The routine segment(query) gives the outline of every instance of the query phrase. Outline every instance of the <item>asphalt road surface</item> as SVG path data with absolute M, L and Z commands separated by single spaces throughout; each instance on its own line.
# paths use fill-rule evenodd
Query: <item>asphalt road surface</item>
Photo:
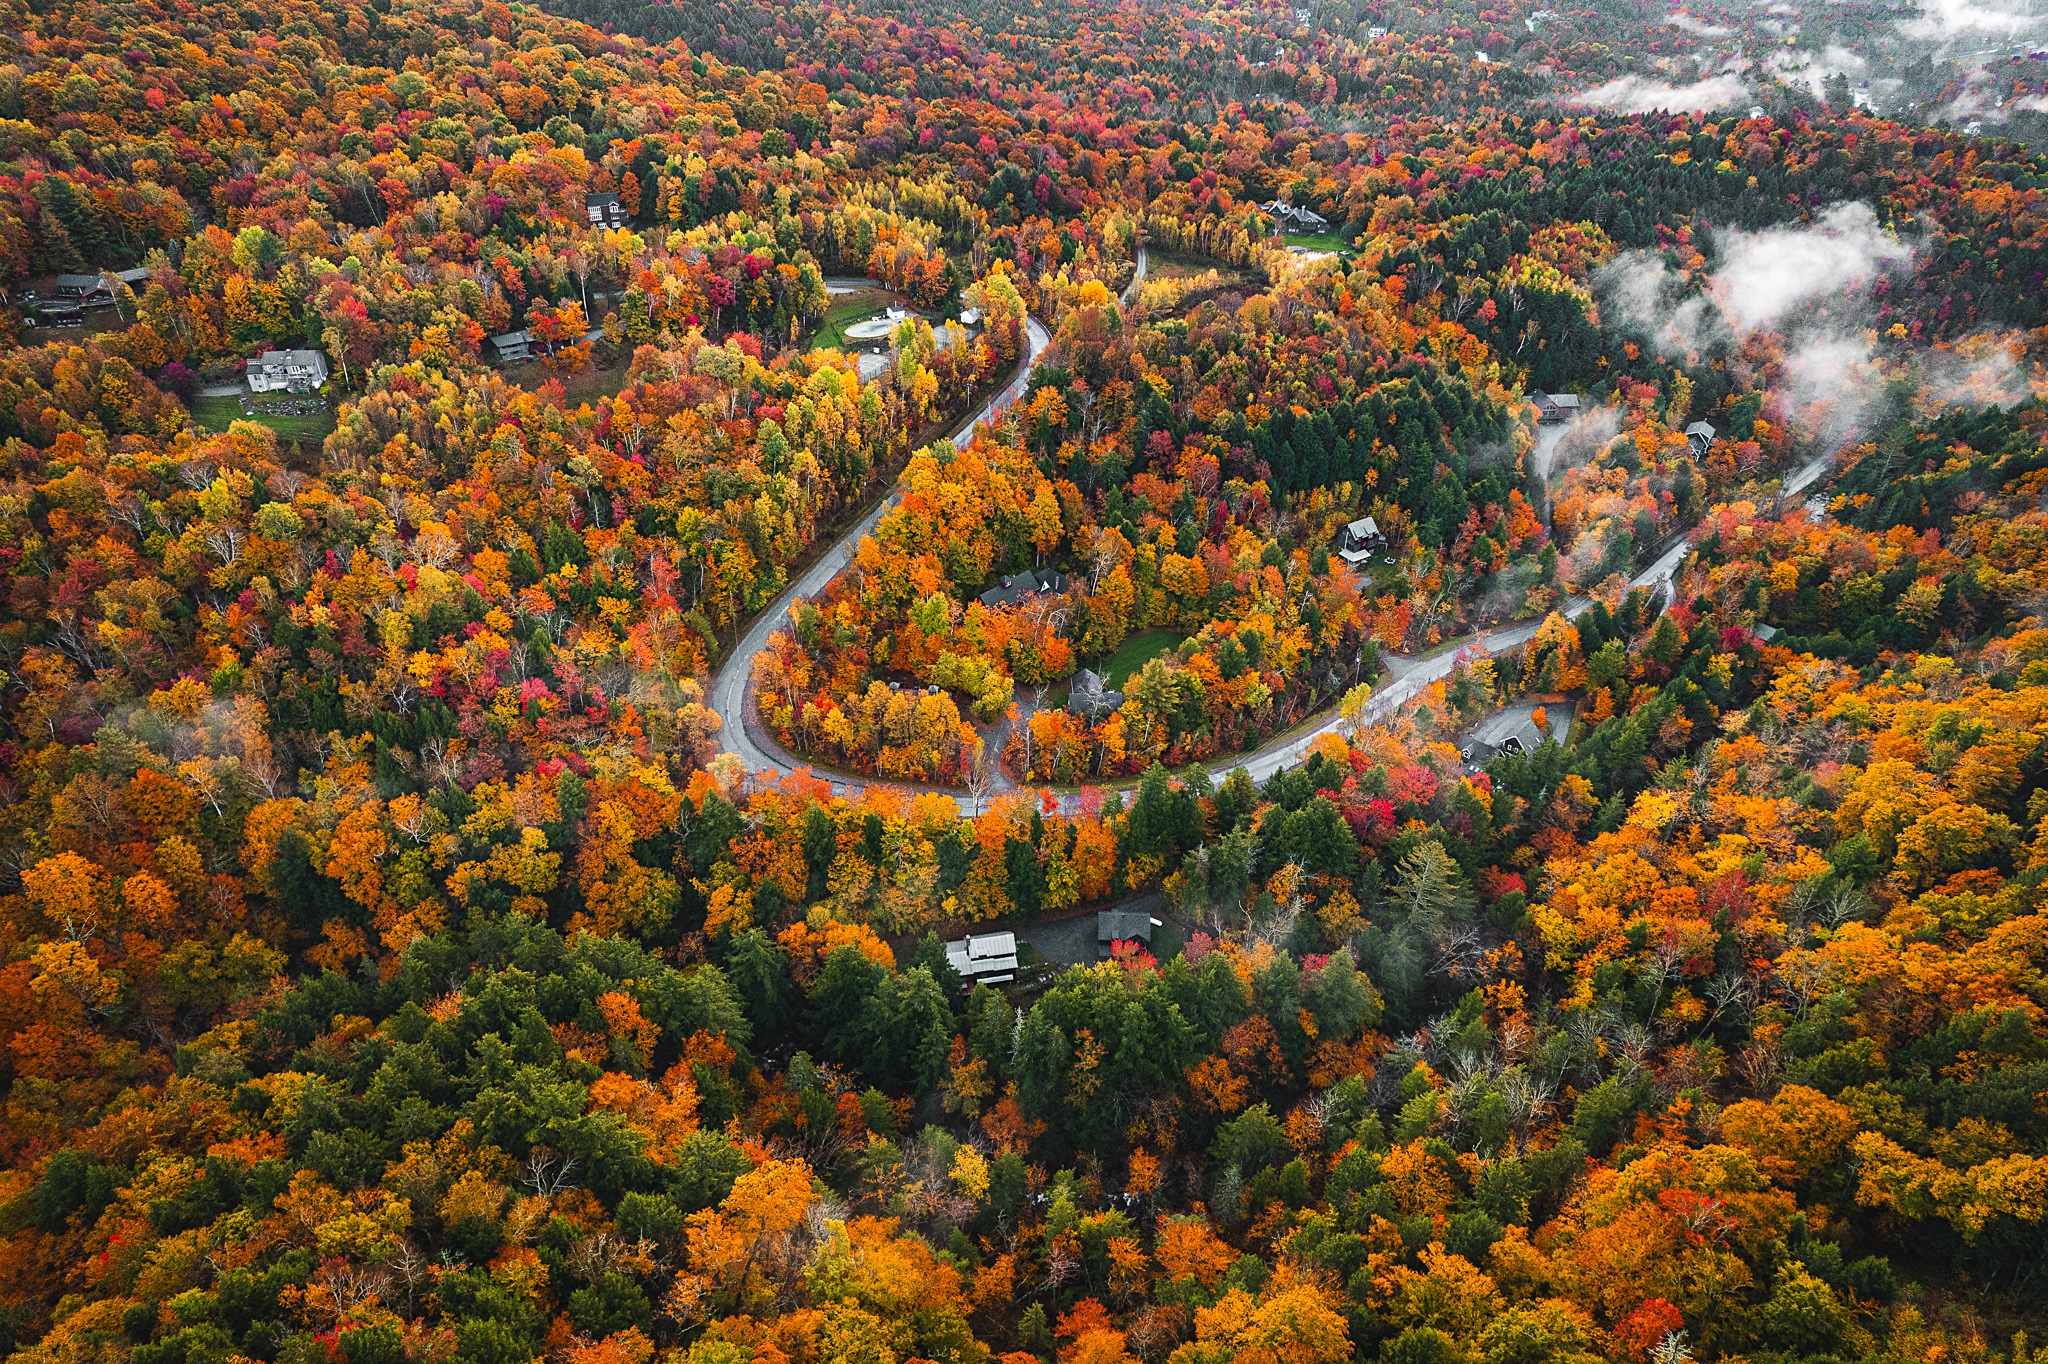
M 767 646 L 770 634 L 783 627 L 796 598 L 815 596 L 849 562 L 861 538 L 871 533 L 893 500 L 893 494 L 882 498 L 864 518 L 754 620 L 712 683 L 710 704 L 723 723 L 721 743 L 756 771 L 785 775 L 806 764 L 763 736 L 749 733 L 745 722 L 746 696 L 753 657 Z M 1532 621 L 1470 635 L 1430 658 L 1382 655 L 1391 677 L 1374 695 L 1363 722 L 1368 726 L 1381 722 L 1463 661 L 1502 653 L 1533 638 L 1541 622 Z M 1317 737 L 1347 729 L 1334 703 L 1311 725 L 1253 753 L 1227 756 L 1210 765 L 1209 772 L 1219 782 L 1240 766 L 1259 784 L 1302 760 Z M 1008 386 L 992 398 L 953 436 L 956 446 L 964 449 L 976 428 L 1023 392 L 1051 337 L 1040 321 L 1028 318 L 1029 363 Z M 1631 587 L 1652 588 L 1669 582 L 1690 548 L 1683 537 L 1631 581 Z M 876 784 L 966 798 L 959 789 L 832 777 L 829 785 L 838 796 Z M 1804 465 L 1784 482 L 1787 493 L 1813 485 L 1828 464 L 1823 457 Z M 1146 251 L 1140 247 L 1133 279 L 1122 297 L 1128 303 L 1146 276 Z M 1590 607 L 1591 600 L 1573 598 L 1564 605 L 1563 614 L 1572 619 Z M 1080 798 L 1069 793 L 1058 800 L 1062 809 L 1071 810 Z

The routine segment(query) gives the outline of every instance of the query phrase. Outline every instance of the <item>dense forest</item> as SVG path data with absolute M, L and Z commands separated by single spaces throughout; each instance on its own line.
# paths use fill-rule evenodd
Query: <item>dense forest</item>
M 2033 17 L 1999 11 L 1342 0 L 1197 6 L 1083 0 L 430 4 L 415 0 L 7 0 L 0 80 L 0 1346 L 27 1364 L 1585 1364 L 1592 1360 L 2043 1364 L 2048 1311 L 2048 172 Z M 986 971 L 960 939 L 1000 933 L 1018 962 Z

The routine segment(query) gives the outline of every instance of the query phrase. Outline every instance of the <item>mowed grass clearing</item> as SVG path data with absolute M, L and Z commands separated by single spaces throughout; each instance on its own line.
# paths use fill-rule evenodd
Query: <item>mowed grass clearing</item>
M 1336 252 L 1352 247 L 1352 242 L 1336 234 L 1311 235 L 1293 234 L 1284 234 L 1282 238 L 1284 245 L 1295 248 L 1303 248 L 1308 250 Z
M 191 415 L 200 427 L 211 432 L 226 432 L 233 421 L 250 421 L 269 427 L 277 433 L 282 444 L 297 440 L 305 444 L 311 453 L 317 454 L 320 443 L 338 426 L 332 409 L 311 415 L 275 415 L 260 413 L 244 414 L 236 397 L 196 397 L 190 406 Z
M 879 288 L 850 294 L 834 295 L 823 321 L 811 340 L 807 350 L 830 348 L 848 352 L 859 348 L 862 343 L 847 341 L 845 328 L 876 315 L 895 302 L 895 295 Z
M 1149 661 L 1167 654 L 1183 641 L 1183 636 L 1171 630 L 1151 629 L 1132 635 L 1109 657 L 1102 670 L 1105 687 L 1118 690 Z

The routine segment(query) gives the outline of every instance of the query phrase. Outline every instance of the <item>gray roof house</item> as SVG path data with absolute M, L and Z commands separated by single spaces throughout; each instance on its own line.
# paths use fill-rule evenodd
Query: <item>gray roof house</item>
M 1025 573 L 1005 577 L 995 586 L 980 594 L 979 601 L 986 607 L 993 609 L 1006 607 L 1042 594 L 1055 594 L 1065 592 L 1066 577 L 1053 569 L 1031 569 Z
M 1071 682 L 1067 710 L 1091 723 L 1096 723 L 1120 709 L 1124 697 L 1120 690 L 1107 688 L 1102 677 L 1091 670 L 1085 668 L 1078 671 Z
M 1118 941 L 1141 942 L 1149 946 L 1154 929 L 1161 923 L 1144 911 L 1128 910 L 1106 910 L 1097 913 L 1097 954 L 1099 959 L 1109 958 L 1113 944 Z
M 1578 415 L 1581 409 L 1581 400 L 1577 395 L 1568 393 L 1553 394 L 1533 390 L 1527 397 L 1538 407 L 1539 420 L 1546 423 L 1570 420 Z
M 248 362 L 246 374 L 250 390 L 258 393 L 283 390 L 298 391 L 317 389 L 328 380 L 329 373 L 323 352 L 311 349 L 295 349 L 282 351 L 267 351 Z
M 1337 533 L 1334 546 L 1339 558 L 1348 564 L 1355 566 L 1368 561 L 1374 552 L 1385 552 L 1386 541 L 1374 518 L 1367 516 L 1348 523 Z
M 1319 235 L 1329 232 L 1329 222 L 1321 215 L 1304 207 L 1287 204 L 1276 199 L 1259 206 L 1273 219 L 1281 231 L 1309 235 Z
M 1704 421 L 1695 421 L 1684 430 L 1692 452 L 1696 456 L 1704 455 L 1717 436 L 1717 428 Z
M 980 983 L 999 984 L 1014 981 L 1018 968 L 1018 956 L 1015 934 L 1008 931 L 969 936 L 946 944 L 948 964 L 970 986 Z
M 500 363 L 513 363 L 527 360 L 533 357 L 532 339 L 526 331 L 516 331 L 489 338 L 488 343 L 495 352 Z

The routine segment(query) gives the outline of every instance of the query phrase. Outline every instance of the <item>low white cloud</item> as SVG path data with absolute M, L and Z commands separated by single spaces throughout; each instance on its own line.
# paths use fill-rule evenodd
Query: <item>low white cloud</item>
M 1869 205 L 1854 201 L 1834 206 L 1809 224 L 1719 234 L 1719 262 L 1707 277 L 1697 280 L 1669 271 L 1661 256 L 1641 251 L 1626 253 L 1596 272 L 1594 282 L 1604 311 L 1647 333 L 1664 354 L 1695 354 L 1718 340 L 1739 348 L 1730 366 L 1746 374 L 1767 365 L 1766 379 L 1811 438 L 1826 444 L 1842 439 L 1857 426 L 1877 393 L 1878 377 L 1872 365 L 1864 280 L 1910 266 L 1914 248 L 1883 231 Z M 1766 330 L 1782 332 L 1781 342 L 1750 347 L 1743 344 Z
M 1724 26 L 1716 25 L 1695 17 L 1685 10 L 1681 9 L 1673 12 L 1665 19 L 1666 24 L 1700 36 L 1715 37 L 1728 35 L 1732 30 Z
M 1988 118 L 1995 122 L 2004 121 L 2004 111 L 1995 107 L 1987 96 L 1983 83 L 1973 74 L 1953 99 L 1938 107 L 1931 115 L 1931 121 L 1959 124 Z
M 1913 249 L 1884 232 L 1868 204 L 1854 201 L 1828 208 L 1811 226 L 1771 228 L 1755 233 L 1733 232 L 1722 240 L 1722 265 L 1713 278 L 1712 291 L 1733 328 L 1743 333 L 1770 324 L 1794 306 L 1816 296 L 1836 294 L 1852 281 L 1909 262 Z
M 1597 106 L 1622 113 L 1679 112 L 1708 111 L 1730 106 L 1748 97 L 1747 84 L 1731 74 L 1705 77 L 1689 86 L 1676 86 L 1635 76 L 1621 77 L 1565 98 L 1565 103 Z
M 1825 99 L 1824 81 L 1839 74 L 1858 81 L 1867 73 L 1869 63 L 1862 56 L 1838 44 L 1830 44 L 1821 52 L 1780 52 L 1771 54 L 1766 63 L 1769 70 L 1786 83 L 1802 86 L 1817 100 Z
M 2024 0 L 2011 4 L 1980 4 L 1970 0 L 1923 0 L 1918 17 L 1899 24 L 1899 33 L 1911 39 L 1953 39 L 1968 36 L 2017 36 L 2037 31 L 2043 24 L 2042 16 L 2032 12 Z
M 1720 262 L 1701 290 L 1681 299 L 1686 282 L 1671 274 L 1660 256 L 1642 251 L 1624 253 L 1597 272 L 1594 281 L 1603 303 L 1627 322 L 1648 331 L 1669 349 L 1695 351 L 1720 330 L 1740 338 L 1778 322 L 1795 308 L 1815 298 L 1840 295 L 1854 282 L 1910 263 L 1914 248 L 1886 233 L 1867 204 L 1855 200 L 1828 208 L 1813 223 L 1724 233 L 1718 239 Z

